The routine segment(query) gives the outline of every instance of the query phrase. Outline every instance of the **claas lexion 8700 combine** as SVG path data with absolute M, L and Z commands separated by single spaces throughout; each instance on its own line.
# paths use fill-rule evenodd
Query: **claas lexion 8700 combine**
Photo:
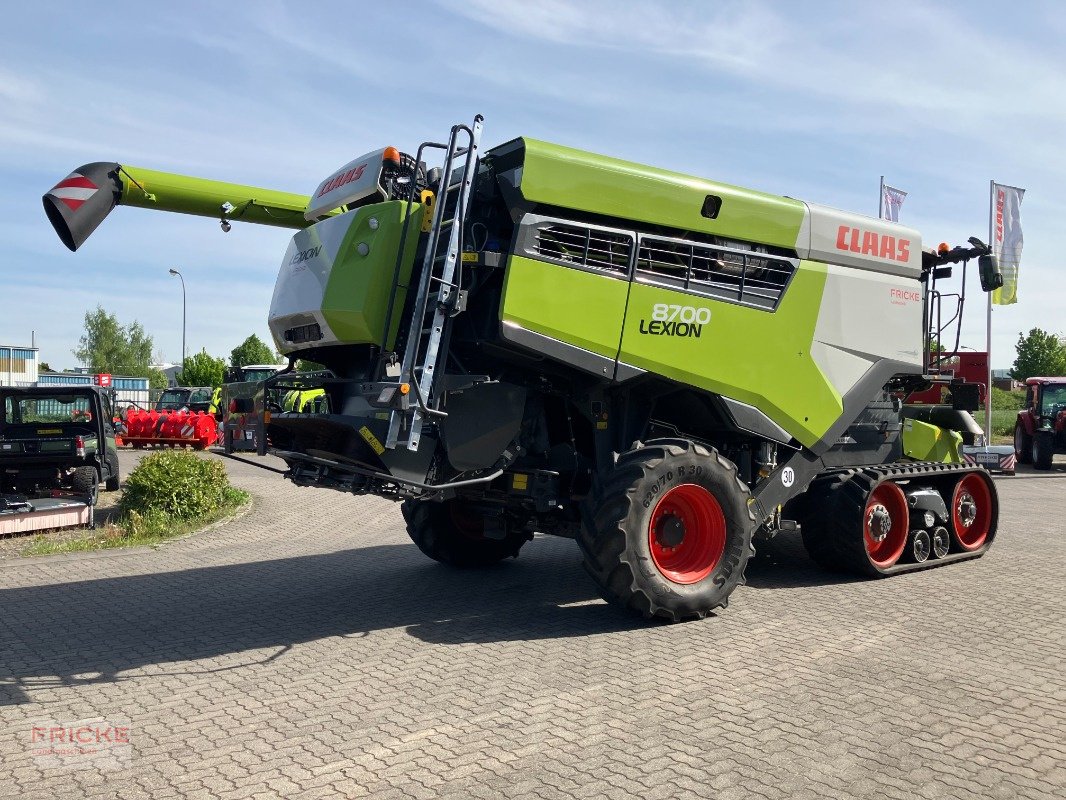
M 964 465 L 959 444 L 976 433 L 970 387 L 955 386 L 956 408 L 904 408 L 900 398 L 931 380 L 928 354 L 943 333 L 941 305 L 953 303 L 957 323 L 962 298 L 936 288 L 954 264 L 978 258 L 983 290 L 999 281 L 997 265 L 984 244 L 924 251 L 918 232 L 898 224 L 524 138 L 483 150 L 480 119 L 455 127 L 445 143 L 423 143 L 411 156 L 390 146 L 356 159 L 322 182 L 310 197 L 102 163 L 82 166 L 44 196 L 45 211 L 64 243 L 75 251 L 117 204 L 215 217 L 297 229 L 281 264 L 268 317 L 274 341 L 291 365 L 260 385 L 270 451 L 287 462 L 286 476 L 297 484 L 398 499 L 412 539 L 428 557 L 459 567 L 483 566 L 511 557 L 537 532 L 574 537 L 604 597 L 641 614 L 674 620 L 702 617 L 725 602 L 742 578 L 756 538 L 798 531 L 813 559 L 829 568 L 883 576 L 980 556 L 993 543 L 998 519 L 998 494 L 986 470 Z M 269 398 L 302 391 L 317 402 L 283 409 Z M 317 373 L 295 372 L 298 357 L 326 367 Z

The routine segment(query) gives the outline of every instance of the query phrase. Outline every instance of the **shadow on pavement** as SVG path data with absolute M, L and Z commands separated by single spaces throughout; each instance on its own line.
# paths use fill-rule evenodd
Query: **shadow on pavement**
M 755 542 L 756 555 L 749 560 L 746 572 L 746 585 L 756 589 L 770 589 L 793 588 L 851 583 L 868 579 L 852 575 L 830 572 L 820 567 L 808 556 L 798 533 L 783 533 L 769 540 Z
M 27 687 L 120 681 L 123 672 L 148 665 L 201 660 L 252 650 L 276 650 L 238 665 L 276 659 L 294 644 L 335 636 L 353 636 L 402 626 L 419 639 L 439 644 L 578 637 L 648 625 L 600 602 L 594 583 L 583 571 L 575 544 L 564 540 L 539 538 L 525 547 L 520 558 L 483 571 L 457 571 L 429 561 L 412 545 L 386 545 L 267 561 L 23 588 L 0 590 L 0 706 L 28 702 Z M 183 672 L 186 666 L 179 663 L 172 672 Z

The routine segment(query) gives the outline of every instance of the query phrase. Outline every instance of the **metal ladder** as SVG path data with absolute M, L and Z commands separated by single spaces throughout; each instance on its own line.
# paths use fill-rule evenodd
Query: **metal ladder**
M 470 127 L 462 124 L 451 127 L 442 173 L 437 189 L 433 220 L 425 253 L 401 366 L 399 381 L 410 385 L 414 391 L 413 404 L 406 410 L 395 408 L 391 411 L 385 446 L 390 449 L 403 446 L 413 451 L 418 449 L 425 417 L 435 412 L 438 399 L 434 391 L 436 376 L 446 354 L 448 338 L 448 319 L 455 315 L 460 288 L 454 281 L 462 244 L 461 238 L 469 208 L 471 188 L 478 166 L 478 151 L 483 119 L 479 114 Z M 452 219 L 445 219 L 450 194 L 457 193 Z M 465 147 L 459 145 L 464 134 L 466 138 Z M 451 180 L 453 171 L 457 173 L 458 181 Z M 463 165 L 455 167 L 461 157 Z M 442 246 L 446 229 L 446 246 Z

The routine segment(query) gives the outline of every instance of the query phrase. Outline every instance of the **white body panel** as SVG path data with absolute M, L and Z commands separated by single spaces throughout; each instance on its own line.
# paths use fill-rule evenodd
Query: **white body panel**
M 312 197 L 305 212 L 305 218 L 310 221 L 318 218 L 337 208 L 366 198 L 380 191 L 379 183 L 385 147 L 355 159 L 342 167 L 320 183 Z
M 321 310 L 330 275 L 340 248 L 357 212 L 353 211 L 324 220 L 295 234 L 289 244 L 276 281 L 268 318 L 268 324 L 277 349 L 285 354 L 308 348 L 337 343 L 339 339 L 328 326 Z M 322 340 L 295 344 L 284 339 L 286 329 L 318 322 L 322 333 Z
M 812 357 L 842 395 L 852 388 L 875 362 L 886 359 L 901 363 L 901 372 L 912 371 L 920 374 L 923 367 L 923 313 L 922 286 L 918 281 L 886 274 L 875 274 L 852 267 L 829 264 L 822 302 L 811 348 Z
M 807 212 L 796 244 L 800 257 L 829 263 L 855 267 L 917 279 L 921 274 L 921 236 L 917 231 L 895 223 L 805 202 Z

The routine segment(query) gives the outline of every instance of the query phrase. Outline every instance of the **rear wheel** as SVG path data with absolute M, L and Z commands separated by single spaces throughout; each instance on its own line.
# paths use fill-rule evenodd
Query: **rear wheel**
M 738 478 L 736 466 L 712 449 L 683 440 L 655 441 L 620 456 L 613 469 L 599 481 L 586 507 L 586 522 L 578 538 L 586 567 L 608 601 L 648 617 L 658 617 L 673 621 L 704 617 L 713 609 L 726 605 L 730 594 L 742 580 L 745 567 L 752 550 L 751 539 L 755 521 L 748 508 L 749 488 Z
M 105 483 L 105 487 L 107 491 L 117 491 L 120 487 L 120 481 L 118 457 L 115 455 L 108 459 L 109 474 Z
M 94 467 L 81 467 L 74 470 L 71 479 L 71 487 L 72 491 L 89 499 L 91 505 L 95 505 L 97 501 L 99 493 L 99 475 Z
M 509 557 L 517 557 L 520 548 L 533 537 L 523 529 L 505 525 L 502 530 L 494 531 L 494 536 L 487 535 L 485 515 L 464 499 L 455 498 L 442 502 L 408 500 L 401 505 L 409 536 L 423 553 L 434 560 L 459 568 L 487 567 Z
M 1052 467 L 1054 448 L 1054 433 L 1050 431 L 1036 431 L 1032 437 L 1032 462 L 1035 469 L 1042 470 L 1050 470 Z
M 1017 462 L 1021 464 L 1028 464 L 1032 462 L 1032 438 L 1027 432 L 1022 424 L 1017 422 L 1014 431 L 1014 449 Z

